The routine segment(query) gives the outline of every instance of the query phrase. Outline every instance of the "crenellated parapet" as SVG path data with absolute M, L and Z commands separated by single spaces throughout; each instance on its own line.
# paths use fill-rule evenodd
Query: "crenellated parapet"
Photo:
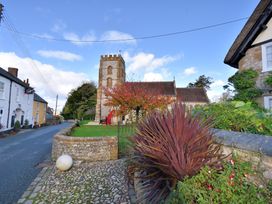
M 110 55 L 101 55 L 100 60 L 101 61 L 120 61 L 125 64 L 125 62 L 122 56 L 121 55 L 121 54 L 116 55 L 118 54 L 111 55 L 113 54 L 108 54 Z

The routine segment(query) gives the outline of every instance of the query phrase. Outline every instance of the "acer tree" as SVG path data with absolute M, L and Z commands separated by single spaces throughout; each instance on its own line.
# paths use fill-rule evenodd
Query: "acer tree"
M 118 116 L 123 116 L 129 114 L 134 110 L 136 114 L 136 120 L 138 120 L 140 111 L 144 115 L 153 110 L 158 109 L 164 109 L 175 100 L 170 96 L 161 95 L 159 89 L 153 89 L 149 87 L 145 84 L 140 82 L 127 82 L 122 84 L 118 85 L 113 88 L 104 88 L 105 94 L 108 98 L 105 104 L 107 106 L 113 107 L 117 110 L 115 111 Z

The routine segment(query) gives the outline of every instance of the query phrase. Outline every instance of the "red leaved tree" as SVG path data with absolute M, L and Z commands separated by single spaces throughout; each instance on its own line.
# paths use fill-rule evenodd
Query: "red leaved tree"
M 108 97 L 105 104 L 107 106 L 114 107 L 116 110 L 116 114 L 120 116 L 121 115 L 126 115 L 134 111 L 136 112 L 136 120 L 138 120 L 140 110 L 143 115 L 155 109 L 164 109 L 175 100 L 171 97 L 173 96 L 161 95 L 160 89 L 156 89 L 149 87 L 146 83 L 138 82 L 125 82 L 125 83 L 118 85 L 113 88 L 104 88 L 105 94 Z

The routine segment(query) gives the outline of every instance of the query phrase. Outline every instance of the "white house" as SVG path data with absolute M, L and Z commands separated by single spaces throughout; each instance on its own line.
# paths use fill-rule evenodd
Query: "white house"
M 8 68 L 8 71 L 4 70 L 5 69 L 0 68 L 0 132 L 12 129 L 16 121 L 20 122 L 21 126 L 24 125 L 25 121 L 28 120 L 31 126 L 33 120 L 32 118 L 33 106 L 34 90 L 29 84 L 28 80 L 23 81 L 18 78 L 18 68 Z

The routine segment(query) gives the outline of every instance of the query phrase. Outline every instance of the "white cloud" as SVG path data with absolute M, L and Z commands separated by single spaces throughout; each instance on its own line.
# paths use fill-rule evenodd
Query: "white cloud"
M 61 32 L 67 27 L 65 23 L 61 20 L 57 20 L 57 21 L 53 26 L 51 30 L 54 32 L 58 33 Z
M 221 87 L 225 85 L 226 83 L 224 81 L 220 80 L 216 80 L 211 84 L 211 88 L 217 87 Z
M 160 68 L 178 59 L 180 57 L 178 56 L 165 56 L 158 58 L 156 58 L 154 54 L 141 52 L 133 56 L 129 56 L 131 55 L 127 52 L 126 51 L 123 55 L 124 59 L 128 65 L 127 68 L 127 72 L 129 73 L 133 72 L 137 72 L 140 70 L 148 71 L 152 71 L 158 68 Z
M 207 91 L 207 94 L 211 102 L 218 102 L 220 98 L 222 95 L 223 91 L 218 90 L 214 89 L 211 89 Z
M 218 79 L 213 82 L 215 83 L 212 83 L 210 87 L 211 87 L 207 92 L 207 94 L 212 102 L 218 102 L 220 98 L 221 98 L 224 91 L 223 86 L 223 85 L 227 84 L 222 80 Z
M 123 43 L 132 44 L 136 44 L 136 41 L 133 36 L 127 33 L 119 32 L 120 31 L 110 30 L 112 31 L 107 31 L 102 35 L 100 40 L 112 41 L 112 43 Z M 124 41 L 117 41 L 119 40 L 126 40 Z M 131 40 L 128 40 L 129 39 Z
M 150 73 L 146 73 L 145 72 L 143 81 L 163 81 L 164 79 L 162 74 L 160 73 L 148 72 Z
M 64 39 L 69 40 L 74 44 L 79 46 L 88 45 L 92 44 L 94 42 L 89 42 L 92 41 L 96 40 L 96 38 L 93 32 L 90 32 L 86 34 L 81 37 L 74 33 L 70 32 L 71 33 L 64 33 L 63 35 Z M 82 41 L 84 42 L 81 42 Z
M 46 50 L 40 50 L 36 52 L 40 55 L 40 56 L 48 58 L 52 58 L 64 60 L 69 61 L 77 61 L 82 60 L 82 57 L 79 55 L 69 52 L 62 51 Z
M 189 76 L 195 74 L 197 72 L 195 67 L 188 67 L 190 68 L 186 68 L 183 73 L 187 76 Z
M 9 67 L 17 67 L 19 70 L 18 74 L 20 79 L 25 79 L 29 78 L 30 84 L 40 96 L 45 98 L 49 102 L 49 106 L 53 108 L 55 107 L 55 98 L 58 93 L 59 97 L 59 110 L 61 110 L 65 102 L 67 95 L 71 89 L 75 88 L 80 85 L 84 81 L 88 81 L 88 78 L 86 74 L 78 72 L 67 71 L 61 70 L 49 64 L 45 64 L 39 61 L 28 58 L 22 58 L 18 56 L 14 53 L 10 53 L 0 52 L 0 67 L 6 69 Z

